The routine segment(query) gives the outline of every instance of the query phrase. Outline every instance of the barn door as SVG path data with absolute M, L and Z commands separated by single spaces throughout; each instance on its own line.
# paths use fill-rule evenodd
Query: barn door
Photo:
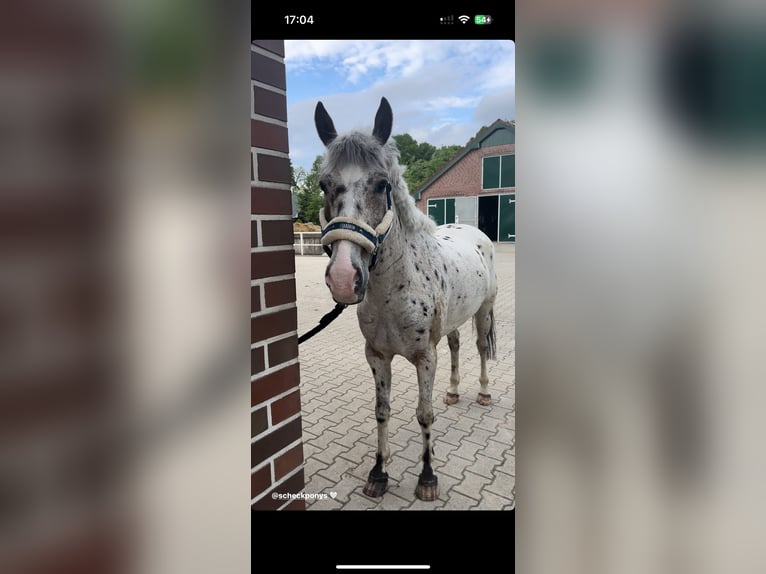
M 445 199 L 435 199 L 433 200 L 428 200 L 428 215 L 435 221 L 437 225 L 443 225 L 445 222 Z M 454 201 L 453 203 L 453 219 L 454 217 Z
M 455 223 L 455 198 L 445 199 L 445 223 Z
M 515 232 L 515 194 L 500 195 L 499 206 L 498 241 L 505 242 L 515 242 L 516 237 Z

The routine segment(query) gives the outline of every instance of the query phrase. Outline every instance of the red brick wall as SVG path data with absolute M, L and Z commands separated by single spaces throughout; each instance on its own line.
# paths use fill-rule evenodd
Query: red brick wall
M 298 493 L 304 488 L 302 434 L 301 430 L 295 277 L 288 151 L 284 43 L 280 41 L 253 41 L 251 48 L 252 107 L 251 131 L 251 386 L 251 508 L 260 510 L 305 509 L 304 501 L 273 498 L 272 493 Z
M 124 290 L 119 289 L 123 251 L 119 250 L 120 207 L 114 199 L 122 185 L 118 175 L 107 168 L 114 163 L 118 140 L 114 131 L 115 101 L 109 88 L 108 29 L 104 24 L 103 11 L 78 1 L 58 10 L 46 5 L 32 9 L 17 1 L 3 4 L 0 121 L 4 160 L 0 175 L 0 468 L 0 573 L 123 572 L 136 536 L 135 521 L 125 520 L 115 503 L 125 485 L 126 466 L 136 458 L 115 450 L 115 424 L 123 432 L 131 397 L 116 365 L 124 365 L 119 332 Z
M 417 203 L 420 210 L 427 214 L 427 201 L 434 198 L 485 195 L 492 195 L 512 191 L 516 188 L 506 188 L 487 190 L 482 190 L 482 158 L 485 156 L 515 153 L 515 144 L 504 145 L 472 150 L 453 166 L 422 193 L 420 199 Z

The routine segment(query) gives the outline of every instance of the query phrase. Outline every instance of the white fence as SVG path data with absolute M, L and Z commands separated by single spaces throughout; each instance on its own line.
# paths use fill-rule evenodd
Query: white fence
M 321 244 L 321 232 L 294 232 L 294 250 L 296 255 L 323 255 L 324 253 Z

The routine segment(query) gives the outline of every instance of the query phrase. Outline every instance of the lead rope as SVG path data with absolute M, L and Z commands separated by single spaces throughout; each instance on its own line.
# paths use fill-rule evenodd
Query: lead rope
M 339 316 L 347 306 L 347 304 L 337 303 L 334 309 L 327 313 L 320 319 L 319 324 L 308 332 L 298 338 L 298 343 L 300 344 L 309 339 L 322 330 Z

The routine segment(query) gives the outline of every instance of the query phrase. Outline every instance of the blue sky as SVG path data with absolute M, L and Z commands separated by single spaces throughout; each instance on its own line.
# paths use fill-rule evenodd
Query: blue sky
M 340 133 L 353 129 L 371 129 L 380 98 L 384 96 L 390 101 L 394 114 L 393 134 L 409 133 L 418 141 L 426 141 L 436 146 L 465 144 L 479 128 L 499 119 L 515 120 L 515 44 L 510 41 L 420 40 L 370 41 L 322 40 L 300 41 L 285 41 L 290 155 L 294 165 L 309 169 L 315 157 L 324 151 L 314 127 L 313 115 L 317 100 L 323 102 Z

